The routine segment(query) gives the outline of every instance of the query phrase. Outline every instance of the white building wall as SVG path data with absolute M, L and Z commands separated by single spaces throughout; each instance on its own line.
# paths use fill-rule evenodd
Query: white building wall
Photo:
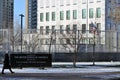
M 107 15 L 106 11 L 108 6 L 106 6 L 106 2 L 107 0 L 38 0 L 37 6 L 38 4 L 37 17 L 38 15 L 37 20 L 38 26 L 37 24 L 37 29 L 40 29 L 40 26 L 43 26 L 45 31 L 47 25 L 48 27 L 49 25 L 49 29 L 51 29 L 53 25 L 54 27 L 55 25 L 55 29 L 60 29 L 60 25 L 63 25 L 64 27 L 64 29 L 66 29 L 66 25 L 70 25 L 71 26 L 70 28 L 72 31 L 72 26 L 73 24 L 77 24 L 77 29 L 80 30 L 82 29 L 82 24 L 87 24 L 86 30 L 89 30 L 89 25 L 91 22 L 96 23 L 94 22 L 99 23 L 101 23 L 101 31 L 105 31 L 105 29 L 109 29 L 105 27 L 107 26 L 105 25 L 109 25 L 106 22 L 106 13 Z M 82 9 L 87 9 L 88 11 L 87 15 L 88 17 L 88 18 L 84 19 L 82 19 Z M 96 18 L 96 8 L 101 8 L 101 18 Z M 94 10 L 94 18 L 91 18 L 90 20 L 89 15 L 89 8 L 93 8 Z M 101 43 L 104 44 L 105 44 L 105 34 L 106 33 L 102 32 L 100 36 L 101 37 L 102 37 Z M 66 11 L 69 10 L 70 10 L 70 20 L 66 20 Z M 73 10 L 77 10 L 77 19 L 73 19 Z M 64 11 L 64 20 L 60 20 L 60 11 Z M 44 15 L 44 20 L 42 23 L 40 20 L 40 13 L 43 13 Z M 55 12 L 56 16 L 55 14 L 55 21 L 52 21 L 51 18 L 52 18 L 51 13 L 54 12 Z M 49 12 L 49 17 L 50 15 L 49 21 L 46 21 L 46 12 Z M 90 37 L 93 35 L 88 33 L 87 33 L 83 36 Z M 44 38 L 48 38 L 51 36 L 49 35 L 45 35 Z M 87 6 L 87 1 L 88 1 L 88 5 Z M 48 49 L 47 46 L 46 49 Z
M 40 29 L 40 26 L 44 26 L 44 28 L 47 26 L 57 25 L 56 26 L 56 29 L 59 29 L 59 27 L 57 27 L 58 25 L 62 24 L 64 25 L 76 23 L 80 26 L 78 29 L 82 28 L 81 27 L 82 24 L 86 24 L 86 19 L 82 19 L 82 9 L 86 9 L 87 8 L 87 4 L 82 4 L 86 1 L 85 0 L 81 1 L 83 0 L 64 0 L 66 1 L 62 0 L 39 0 L 38 3 L 38 11 L 37 9 L 38 13 L 37 11 L 38 19 L 38 24 L 37 28 Z M 90 19 L 88 18 L 88 23 L 89 25 L 92 22 L 101 23 L 101 30 L 105 30 L 105 0 L 93 0 L 88 0 L 88 12 L 89 12 L 89 8 L 94 8 L 94 18 Z M 101 18 L 95 18 L 96 12 L 96 8 L 97 8 L 100 7 L 101 9 Z M 56 20 L 54 21 L 51 20 L 51 13 L 54 12 L 56 13 Z M 77 10 L 77 19 L 75 20 L 73 20 L 73 10 Z M 66 11 L 69 10 L 70 10 L 70 20 L 66 20 Z M 60 11 L 64 11 L 64 20 L 60 20 Z M 43 22 L 40 22 L 40 13 L 44 13 L 44 20 Z M 45 20 L 46 18 L 46 12 L 49 12 L 50 16 L 50 20 L 48 21 Z M 93 1 L 93 3 L 89 3 L 89 2 L 90 1 L 90 2 Z M 87 27 L 87 30 L 89 30 L 89 27 Z M 88 13 L 88 17 L 89 17 L 89 15 Z M 101 1 L 99 2 L 96 1 Z M 43 4 L 42 6 L 40 5 Z

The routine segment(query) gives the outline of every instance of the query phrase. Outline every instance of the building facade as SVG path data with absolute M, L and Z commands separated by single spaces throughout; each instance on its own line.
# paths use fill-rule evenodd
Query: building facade
M 8 50 L 8 44 L 10 44 L 10 39 L 12 35 L 13 37 L 13 32 L 14 26 L 13 28 L 14 24 L 14 0 L 0 0 L 0 51 Z
M 26 0 L 26 29 L 37 29 L 37 1 L 39 0 Z
M 13 20 L 14 16 L 13 18 L 14 14 L 14 0 L 0 0 L 0 29 L 9 29 L 7 28 L 13 29 L 13 24 L 14 18 Z
M 67 34 L 66 38 L 68 36 L 67 32 L 68 31 L 75 30 L 77 31 L 80 30 L 80 34 L 82 34 L 83 38 L 81 45 L 82 44 L 93 44 L 94 42 L 93 38 L 96 34 L 92 34 L 94 33 L 90 32 L 92 23 L 96 26 L 98 31 L 99 31 L 99 36 L 97 35 L 97 40 L 99 40 L 99 44 L 106 45 L 107 45 L 108 40 L 106 38 L 107 34 L 104 32 L 107 30 L 115 30 L 116 28 L 114 22 L 111 18 L 111 10 L 115 10 L 113 9 L 118 5 L 119 5 L 120 0 L 84 0 L 36 0 L 37 2 L 37 15 L 36 13 L 37 19 L 37 28 L 40 32 L 40 35 L 43 35 L 39 37 L 42 38 L 41 43 L 43 44 L 46 43 L 50 43 L 51 34 L 50 29 L 51 31 L 55 30 L 59 30 L 60 32 L 64 30 L 66 31 L 65 34 Z M 47 46 L 43 48 L 45 49 L 45 50 L 49 48 Z M 58 42 L 58 40 L 57 40 L 59 36 L 56 37 L 56 42 Z M 31 11 L 30 15 L 33 14 Z M 31 20 L 28 20 L 29 23 Z M 103 48 L 106 47 L 105 45 Z M 28 4 L 30 4 L 29 1 Z M 31 19 L 35 17 L 30 18 Z M 28 11 L 30 10 L 29 8 Z M 78 32 L 77 35 L 79 34 Z M 117 34 L 112 34 L 115 35 Z M 29 19 L 29 17 L 27 18 Z M 29 27 L 28 25 L 27 27 Z M 66 41 L 68 41 L 67 39 Z M 114 46 L 116 46 L 115 44 Z M 87 52 L 87 49 L 86 50 Z

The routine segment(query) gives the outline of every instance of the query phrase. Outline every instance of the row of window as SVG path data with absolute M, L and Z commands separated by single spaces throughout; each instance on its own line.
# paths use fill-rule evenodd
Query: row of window
M 96 8 L 96 18 L 101 18 L 101 8 Z M 82 19 L 86 19 L 87 17 L 87 10 L 86 9 L 82 9 Z M 89 18 L 94 18 L 94 10 L 95 9 L 91 8 L 89 10 Z M 77 19 L 77 15 L 78 11 L 77 10 L 73 10 L 72 12 L 73 16 L 73 19 Z M 56 20 L 56 15 L 58 15 L 54 12 L 52 12 L 51 15 L 51 20 L 54 21 Z M 71 14 L 70 10 L 67 10 L 66 13 L 66 20 L 70 20 L 70 14 Z M 58 16 L 60 16 L 60 20 L 64 20 L 65 11 L 64 13 L 64 11 L 60 11 L 60 15 Z M 50 21 L 50 12 L 46 12 L 45 17 L 46 15 L 46 20 L 45 18 L 46 21 Z M 40 21 L 43 22 L 44 21 L 44 13 L 40 13 Z
M 72 33 L 76 33 L 77 29 L 78 31 L 77 27 L 78 29 L 77 24 L 73 24 L 72 28 L 72 31 L 70 26 L 71 25 L 66 25 L 66 29 L 65 30 L 63 25 L 60 25 L 60 29 L 59 27 L 60 31 L 60 35 L 61 34 L 65 33 L 70 34 L 71 30 L 72 32 Z M 50 31 L 50 26 L 46 26 L 45 31 L 46 36 L 47 35 L 52 32 L 50 32 L 51 30 L 54 34 L 56 31 L 55 30 L 55 26 L 52 26 L 52 27 Z M 81 30 L 83 34 L 87 32 L 86 25 L 87 24 L 82 24 L 82 29 Z M 40 34 L 44 34 L 44 26 L 40 26 Z M 101 30 L 101 23 L 97 23 L 96 26 L 98 30 Z M 91 25 L 90 23 L 89 26 L 89 31 L 91 34 L 91 27 L 90 29 Z
M 62 6 L 67 5 L 68 6 L 72 5 L 76 5 L 81 2 L 78 0 L 71 0 L 73 1 L 69 0 L 56 0 L 58 1 L 54 0 L 40 0 L 40 8 L 44 8 L 44 5 L 46 5 L 46 8 L 49 8 L 50 6 L 55 7 L 57 5 L 58 7 L 58 5 Z M 93 0 L 89 0 L 88 3 L 101 2 L 101 0 L 97 0 L 95 1 Z M 87 2 L 87 0 L 82 0 L 82 4 L 86 4 Z
M 77 39 L 73 38 L 59 38 L 59 43 L 55 41 L 57 40 L 55 39 L 52 40 L 52 41 L 49 39 L 40 39 L 40 44 L 43 45 L 50 45 L 50 43 L 54 45 L 56 44 L 60 45 L 58 44 L 62 45 L 60 44 L 66 44 L 75 45 L 75 40 Z M 85 43 L 94 44 L 93 38 L 81 38 L 81 40 L 79 42 L 80 44 Z

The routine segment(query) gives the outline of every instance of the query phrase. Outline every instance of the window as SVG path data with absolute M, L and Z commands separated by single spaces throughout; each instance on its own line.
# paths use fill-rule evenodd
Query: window
M 77 10 L 73 10 L 73 19 L 77 19 Z
M 101 31 L 101 23 L 97 23 L 97 27 L 98 31 Z
M 49 45 L 50 43 L 50 39 L 46 39 L 46 45 Z
M 40 39 L 40 44 L 43 45 L 44 43 L 44 39 Z
M 60 44 L 64 44 L 64 42 L 63 38 L 58 39 L 60 40 Z
M 60 11 L 60 20 L 64 20 L 64 12 L 62 11 Z
M 66 20 L 70 20 L 70 10 L 69 10 L 67 11 L 66 12 Z
M 54 35 L 55 31 L 55 26 L 52 26 L 52 32 Z
M 71 33 L 70 32 L 70 25 L 67 25 L 66 28 L 67 34 Z
M 60 34 L 63 34 L 63 25 L 60 25 Z
M 49 12 L 47 12 L 46 15 L 46 21 L 49 21 Z
M 77 25 L 75 24 L 73 24 L 73 33 L 76 33 L 77 29 Z
M 90 8 L 89 11 L 89 18 L 93 18 L 93 8 Z
M 101 8 L 97 8 L 96 11 L 96 17 L 99 18 L 101 17 Z
M 43 22 L 44 17 L 43 13 L 40 13 L 40 21 Z
M 82 24 L 82 33 L 86 33 L 86 24 Z
M 46 26 L 46 34 L 49 34 L 49 26 Z
M 107 16 L 110 17 L 111 8 L 108 8 L 107 11 Z
M 92 24 L 91 22 L 89 25 L 89 33 L 93 33 L 92 27 L 94 23 Z
M 52 12 L 52 21 L 55 21 L 55 12 Z
M 40 26 L 40 34 L 43 34 L 43 26 Z
M 82 9 L 82 18 L 85 19 L 86 17 L 86 9 Z
M 56 44 L 56 39 L 53 39 L 51 42 L 51 44 Z
M 70 44 L 70 39 L 68 37 L 66 40 L 66 44 Z

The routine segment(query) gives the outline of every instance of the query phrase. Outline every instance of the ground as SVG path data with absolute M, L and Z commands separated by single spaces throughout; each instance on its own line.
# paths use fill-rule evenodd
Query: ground
M 12 74 L 7 70 L 5 70 L 5 74 L 0 74 L 0 80 L 120 80 L 120 68 L 119 66 L 120 62 L 108 62 L 96 63 L 96 65 L 94 66 L 90 65 L 93 63 L 86 63 L 82 62 L 84 63 L 77 63 L 77 68 L 73 68 L 72 65 L 72 63 L 53 63 L 53 67 L 49 68 L 42 69 L 40 68 L 30 68 L 16 69 L 12 69 L 15 73 L 16 74 Z M 0 70 L 2 69 L 2 65 L 0 65 Z

